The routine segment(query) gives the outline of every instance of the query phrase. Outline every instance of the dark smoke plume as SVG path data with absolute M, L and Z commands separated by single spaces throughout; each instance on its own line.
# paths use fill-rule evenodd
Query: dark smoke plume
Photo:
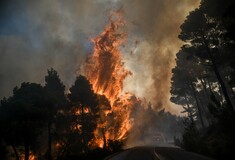
M 175 64 L 174 60 L 175 54 L 180 46 L 180 42 L 177 38 L 180 26 L 188 12 L 198 5 L 199 0 L 148 0 L 144 1 L 140 0 L 69 0 L 67 1 L 53 0 L 28 1 L 24 0 L 10 0 L 1 2 L 0 31 L 0 82 L 1 86 L 0 91 L 0 98 L 10 95 L 12 88 L 24 81 L 43 83 L 45 74 L 47 69 L 53 67 L 59 72 L 64 83 L 68 86 L 74 81 L 76 75 L 88 54 L 92 52 L 93 44 L 87 39 L 97 35 L 102 31 L 108 20 L 108 14 L 110 10 L 115 10 L 123 6 L 124 14 L 124 18 L 127 24 L 128 42 L 122 50 L 126 67 L 133 72 L 133 76 L 128 78 L 125 82 L 125 90 L 130 91 L 140 97 L 145 97 L 147 101 L 151 101 L 156 109 L 164 107 L 174 113 L 178 113 L 179 108 L 169 103 L 169 91 L 170 85 L 171 69 Z

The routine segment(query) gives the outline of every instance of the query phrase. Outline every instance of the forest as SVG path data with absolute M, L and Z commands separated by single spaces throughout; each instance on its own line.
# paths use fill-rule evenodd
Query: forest
M 185 123 L 185 130 L 180 145 L 187 150 L 199 153 L 213 157 L 216 159 L 231 159 L 230 157 L 234 158 L 234 154 L 235 149 L 234 144 L 235 140 L 234 136 L 235 132 L 234 122 L 235 118 L 234 106 L 235 90 L 235 58 L 234 54 L 235 40 L 235 16 L 234 12 L 235 4 L 233 0 L 201 0 L 200 7 L 189 13 L 189 14 L 184 22 L 181 26 L 181 32 L 178 37 L 184 42 L 184 44 L 176 55 L 176 67 L 172 69 L 173 77 L 172 75 L 171 101 L 177 104 L 182 105 L 187 116 Z
M 93 39 L 95 44 L 95 56 L 87 59 L 89 73 L 85 75 L 78 75 L 71 86 L 66 88 L 57 71 L 52 68 L 48 69 L 44 84 L 28 82 L 22 82 L 20 86 L 13 87 L 11 96 L 2 99 L 0 105 L 0 159 L 6 160 L 10 159 L 23 160 L 46 160 L 101 159 L 124 150 L 127 144 L 140 145 L 160 145 L 165 144 L 177 146 L 185 150 L 207 156 L 218 160 L 235 158 L 234 154 L 235 150 L 235 66 L 235 16 L 234 12 L 235 6 L 234 0 L 201 0 L 199 7 L 190 12 L 181 26 L 178 38 L 182 41 L 182 45 L 175 58 L 176 65 L 172 70 L 170 101 L 182 107 L 182 115 L 175 115 L 165 110 L 163 105 L 158 111 L 150 102 L 146 102 L 132 94 L 126 93 L 121 96 L 124 78 L 132 73 L 127 70 L 123 69 L 124 64 L 121 59 L 119 47 L 123 44 L 126 34 L 117 30 L 124 23 L 117 18 L 110 23 L 102 34 Z M 101 63 L 95 62 L 98 58 L 106 60 Z M 97 69 L 97 63 L 102 70 Z M 99 88 L 102 93 L 97 92 Z
M 105 96 L 94 93 L 92 86 L 86 78 L 87 77 L 81 75 L 77 77 L 75 82 L 69 90 L 69 94 L 65 94 L 65 87 L 61 81 L 57 72 L 53 68 L 48 70 L 48 75 L 45 76 L 45 86 L 35 83 L 23 82 L 20 87 L 13 88 L 13 96 L 1 100 L 0 114 L 1 138 L 1 159 L 7 159 L 14 158 L 18 160 L 23 159 L 27 160 L 40 159 L 98 159 L 102 159 L 112 154 L 122 150 L 125 142 L 128 137 L 128 132 L 124 139 L 110 138 L 106 137 L 105 133 L 111 130 L 119 129 L 120 122 L 117 119 L 114 124 L 116 128 L 106 127 L 101 125 L 114 118 L 115 111 L 111 111 L 110 102 Z M 147 141 L 144 137 L 155 136 L 156 132 L 162 131 L 162 133 L 168 134 L 173 131 L 179 136 L 183 128 L 183 119 L 162 110 L 158 112 L 154 112 L 151 108 L 151 103 L 146 109 L 139 107 L 140 103 L 136 103 L 135 110 L 133 109 L 131 114 L 133 118 L 140 112 L 149 116 L 149 125 L 153 121 L 158 121 L 153 131 L 147 133 L 148 128 L 145 124 L 137 123 L 143 139 L 142 141 Z M 96 143 L 95 130 L 102 134 L 102 139 Z M 167 134 L 164 139 L 160 136 L 160 140 L 155 142 L 163 142 L 165 138 L 172 136 Z M 109 112 L 104 119 L 105 111 Z M 163 125 L 167 122 L 167 126 Z

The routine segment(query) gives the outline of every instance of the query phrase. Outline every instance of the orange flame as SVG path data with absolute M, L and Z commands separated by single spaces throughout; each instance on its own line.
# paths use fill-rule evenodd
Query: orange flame
M 92 85 L 95 92 L 100 95 L 103 95 L 110 101 L 111 107 L 110 109 L 100 109 L 100 113 L 101 117 L 97 128 L 94 132 L 95 137 L 90 144 L 91 145 L 101 147 L 105 147 L 106 140 L 120 140 L 124 139 L 127 133 L 131 127 L 130 115 L 132 103 L 131 99 L 132 95 L 129 93 L 123 93 L 123 83 L 126 77 L 132 73 L 125 69 L 121 54 L 120 47 L 125 43 L 127 36 L 123 31 L 125 24 L 121 17 L 120 13 L 115 12 L 110 15 L 109 19 L 109 23 L 101 34 L 96 37 L 92 39 L 94 46 L 93 54 L 87 59 L 87 63 L 85 68 L 85 72 L 88 79 Z
M 109 17 L 110 22 L 105 28 L 103 32 L 92 40 L 94 44 L 94 50 L 92 56 L 88 58 L 87 63 L 86 69 L 86 73 L 87 77 L 93 86 L 94 91 L 99 94 L 105 95 L 111 102 L 112 105 L 116 99 L 120 96 L 123 89 L 123 82 L 127 75 L 131 74 L 131 72 L 125 69 L 122 60 L 121 53 L 119 48 L 126 40 L 126 34 L 119 29 L 124 26 L 124 22 L 121 18 L 120 14 L 113 14 Z
M 31 151 L 30 150 L 29 156 L 29 160 L 37 160 L 36 154 L 35 156 L 34 153 Z M 25 158 L 25 154 L 23 153 L 22 153 L 19 155 L 19 159 L 22 160 L 26 159 Z

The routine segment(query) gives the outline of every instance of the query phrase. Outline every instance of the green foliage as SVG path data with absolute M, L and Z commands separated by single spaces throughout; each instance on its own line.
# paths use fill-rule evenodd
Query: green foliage
M 48 69 L 48 74 L 49 75 L 45 76 L 45 83 L 46 81 L 45 87 L 44 87 L 47 92 L 47 94 L 53 102 L 51 103 L 54 103 L 53 106 L 49 106 L 51 107 L 55 106 L 56 107 L 61 107 L 65 106 L 66 102 L 65 93 L 65 87 L 63 83 L 61 81 L 57 72 L 52 68 L 49 71 Z
M 83 152 L 87 152 L 88 150 L 88 142 L 94 137 L 93 133 L 95 129 L 97 124 L 98 112 L 99 110 L 98 105 L 97 96 L 94 92 L 90 83 L 86 78 L 86 77 L 80 75 L 76 80 L 74 85 L 70 88 L 70 93 L 68 97 L 71 103 L 71 110 L 76 114 L 73 114 L 73 118 L 72 122 L 77 130 L 78 130 L 77 134 L 80 134 L 81 137 L 80 142 L 83 144 L 81 149 L 79 149 Z M 81 129 L 77 128 L 78 125 Z
M 189 120 L 188 124 L 186 124 L 185 130 L 183 134 L 183 138 L 182 147 L 188 150 L 188 151 L 197 152 L 201 146 L 200 143 L 200 134 L 194 122 L 192 122 Z
M 48 69 L 48 74 L 49 75 L 45 76 L 45 81 L 46 83 L 44 89 L 50 101 L 47 105 L 47 109 L 46 110 L 45 115 L 47 118 L 47 127 L 48 143 L 48 147 L 46 155 L 47 153 L 48 160 L 51 160 L 52 158 L 52 152 L 53 138 L 58 141 L 59 140 L 55 138 L 62 134 L 60 129 L 63 128 L 65 128 L 63 123 L 58 124 L 58 119 L 57 117 L 66 111 L 66 105 L 67 101 L 64 93 L 65 91 L 65 87 L 61 81 L 58 74 L 57 73 L 52 67 L 49 71 Z M 64 120 L 66 120 L 66 116 L 63 116 Z M 62 127 L 57 127 L 60 126 Z
M 7 99 L 3 99 L 1 102 L 0 112 L 1 116 L 1 128 L 5 128 L 1 130 L 1 136 L 7 145 L 20 146 L 25 146 L 25 155 L 27 160 L 29 154 L 29 146 L 33 152 L 37 150 L 37 140 L 41 132 L 43 125 L 45 121 L 44 113 L 46 109 L 46 104 L 48 103 L 48 99 L 42 86 L 38 84 L 32 83 L 22 83 L 20 88 L 15 87 L 13 91 L 13 96 Z
M 73 103 L 75 103 L 80 104 L 84 106 L 89 106 L 95 109 L 96 105 L 97 107 L 96 94 L 94 92 L 90 83 L 86 78 L 86 77 L 80 75 L 76 80 L 75 83 L 70 89 L 71 94 L 68 95 L 69 100 Z
M 177 54 L 176 63 L 177 63 L 176 67 L 172 70 L 173 74 L 172 81 L 171 98 L 172 102 L 183 105 L 184 112 L 188 113 L 188 119 L 185 124 L 185 130 L 181 144 L 182 147 L 188 150 L 211 156 L 217 159 L 232 159 L 228 157 L 233 156 L 235 143 L 234 136 L 235 130 L 233 126 L 235 117 L 234 106 L 234 93 L 231 88 L 234 88 L 234 73 L 235 69 L 234 65 L 235 35 L 234 29 L 235 19 L 234 11 L 235 2 L 232 0 L 202 0 L 199 8 L 189 13 L 189 14 L 184 22 L 181 26 L 181 31 L 179 38 L 185 43 Z M 204 128 L 199 127 L 197 122 L 198 118 L 198 115 L 192 119 L 190 114 L 192 110 L 190 108 L 197 105 L 197 112 L 201 114 L 201 120 L 207 122 Z M 194 94 L 190 94 L 189 90 L 194 89 Z M 192 98 L 194 98 L 198 103 L 194 103 Z M 190 81 L 192 86 L 186 85 Z

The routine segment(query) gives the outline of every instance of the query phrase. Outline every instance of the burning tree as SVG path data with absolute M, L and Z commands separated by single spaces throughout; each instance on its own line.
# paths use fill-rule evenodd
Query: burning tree
M 93 141 L 101 147 L 106 146 L 106 140 L 120 140 L 124 139 L 128 131 L 131 127 L 131 123 L 129 118 L 131 110 L 132 102 L 131 98 L 133 95 L 129 93 L 123 93 L 123 83 L 125 78 L 129 75 L 131 75 L 131 72 L 125 69 L 124 64 L 121 53 L 120 48 L 126 40 L 127 34 L 123 31 L 125 23 L 121 18 L 121 14 L 118 12 L 116 12 L 111 14 L 109 18 L 109 23 L 101 34 L 91 40 L 94 44 L 94 49 L 92 55 L 87 58 L 87 62 L 85 66 L 85 74 L 88 79 L 92 85 L 94 92 L 100 95 L 105 96 L 102 98 L 101 96 L 99 99 L 101 105 L 100 112 L 100 122 L 97 127 L 95 131 L 95 138 Z M 104 105 L 104 98 L 108 99 Z M 101 107 L 105 105 L 107 107 Z
M 92 139 L 93 135 L 93 131 L 96 127 L 97 115 L 98 110 L 97 105 L 97 101 L 96 94 L 93 92 L 92 87 L 88 80 L 83 76 L 78 76 L 76 80 L 74 85 L 70 88 L 70 92 L 71 92 L 68 96 L 68 97 L 72 104 L 72 111 L 73 109 L 75 119 L 74 124 L 74 130 L 77 130 L 81 137 L 82 146 L 82 150 L 86 152 L 88 149 L 88 142 Z
M 123 90 L 123 82 L 126 77 L 132 73 L 125 69 L 122 60 L 121 53 L 119 48 L 125 41 L 127 35 L 122 31 L 123 25 L 124 27 L 124 22 L 121 18 L 120 14 L 114 12 L 109 18 L 109 24 L 105 28 L 103 32 L 92 40 L 94 44 L 94 48 L 93 53 L 90 57 L 88 57 L 86 66 L 85 73 L 88 79 L 91 83 L 95 92 L 99 94 L 104 95 L 111 101 L 111 105 L 113 105 L 115 101 L 119 98 Z
M 141 144 L 146 142 L 145 137 L 153 137 L 156 130 L 146 125 L 151 123 L 156 119 L 156 115 L 151 106 L 147 107 L 142 104 L 141 100 L 134 95 L 124 91 L 124 81 L 126 77 L 132 73 L 126 69 L 123 61 L 120 47 L 126 42 L 127 35 L 124 31 L 125 23 L 121 18 L 120 13 L 114 12 L 109 18 L 109 22 L 102 33 L 92 39 L 94 46 L 93 52 L 87 59 L 84 69 L 84 76 L 80 75 L 76 78 L 74 85 L 69 89 L 69 93 L 65 95 L 64 91 L 65 87 L 54 69 L 48 70 L 48 74 L 45 78 L 45 87 L 34 84 L 23 84 L 21 88 L 14 89 L 14 96 L 8 100 L 2 101 L 2 106 L 0 106 L 0 114 L 8 113 L 11 116 L 16 114 L 19 108 L 26 116 L 18 115 L 8 118 L 14 122 L 18 122 L 12 124 L 0 134 L 6 135 L 12 138 L 8 133 L 8 129 L 13 133 L 18 127 L 24 130 L 26 134 L 18 135 L 23 140 L 19 141 L 14 139 L 16 144 L 8 144 L 19 147 L 24 143 L 25 149 L 25 160 L 29 159 L 31 151 L 30 147 L 34 145 L 37 137 L 41 140 L 46 139 L 41 134 L 45 133 L 48 138 L 47 142 L 42 142 L 36 150 L 32 150 L 36 158 L 45 157 L 49 159 L 57 158 L 58 159 L 76 159 L 85 156 L 85 159 L 92 159 L 87 157 L 92 151 L 96 150 L 103 154 L 108 151 L 110 153 L 120 150 L 124 140 L 129 139 L 134 141 L 139 138 Z M 0 121 L 0 125 L 4 127 L 5 116 Z M 149 118 L 136 122 L 135 120 L 145 117 Z M 17 124 L 16 129 L 10 130 L 12 126 Z M 11 114 L 11 109 L 15 113 Z M 15 94 L 20 91 L 19 95 Z M 30 96 L 30 100 L 26 99 Z M 30 110 L 30 114 L 26 113 Z M 33 115 L 37 113 L 37 117 Z M 46 143 L 48 147 L 44 147 Z M 17 104 L 14 103 L 17 99 Z M 131 135 L 130 132 L 135 133 Z

